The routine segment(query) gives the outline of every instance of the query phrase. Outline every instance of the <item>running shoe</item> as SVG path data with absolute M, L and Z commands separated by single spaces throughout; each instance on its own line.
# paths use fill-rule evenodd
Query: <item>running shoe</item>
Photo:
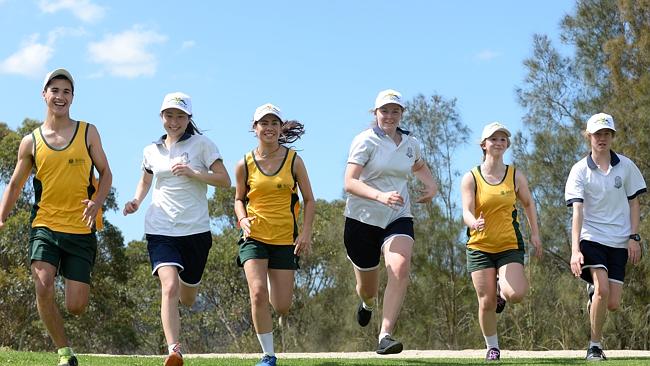
M 607 360 L 603 351 L 600 347 L 596 346 L 591 346 L 587 351 L 587 355 L 585 359 L 588 361 L 598 361 Z
M 401 342 L 395 340 L 388 335 L 387 335 L 382 338 L 376 351 L 376 353 L 384 355 L 389 354 L 396 354 L 402 352 L 403 346 Z
M 498 348 L 492 347 L 487 352 L 485 360 L 488 361 L 499 361 L 500 359 L 500 351 Z
M 263 357 L 255 366 L 276 366 L 277 358 L 274 356 L 270 356 L 265 354 Z
M 367 326 L 369 323 L 372 315 L 372 311 L 368 310 L 363 307 L 363 301 L 361 301 L 357 309 L 356 316 L 358 324 L 363 327 Z
M 78 366 L 78 362 L 76 357 L 72 351 L 69 347 L 65 347 L 58 350 L 57 353 L 59 357 L 59 361 L 58 366 Z

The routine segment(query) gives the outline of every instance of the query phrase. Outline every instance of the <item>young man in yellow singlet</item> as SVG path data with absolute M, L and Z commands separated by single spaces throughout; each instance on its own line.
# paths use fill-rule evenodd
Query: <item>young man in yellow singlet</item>
M 63 320 L 55 300 L 54 285 L 56 274 L 62 274 L 65 286 L 65 304 L 68 311 L 76 315 L 82 314 L 88 305 L 91 273 L 97 250 L 96 230 L 101 228 L 101 207 L 112 185 L 112 174 L 102 146 L 99 134 L 95 126 L 85 122 L 71 119 L 69 112 L 74 96 L 74 80 L 66 69 L 56 69 L 46 75 L 43 85 L 42 95 L 47 107 L 47 115 L 42 125 L 21 140 L 16 166 L 0 204 L 0 230 L 16 202 L 30 173 L 34 170 L 33 182 L 35 195 L 29 243 L 32 276 L 34 280 L 38 312 L 53 342 L 58 349 L 59 366 L 76 366 L 78 362 L 65 335 Z M 94 168 L 99 172 L 99 181 L 95 179 Z

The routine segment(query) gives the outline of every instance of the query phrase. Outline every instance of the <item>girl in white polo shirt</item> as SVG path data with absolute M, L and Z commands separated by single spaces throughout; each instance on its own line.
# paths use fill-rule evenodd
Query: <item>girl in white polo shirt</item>
M 640 209 L 638 196 L 646 191 L 646 184 L 638 168 L 630 159 L 611 150 L 611 145 L 616 131 L 613 118 L 606 113 L 598 113 L 588 120 L 585 135 L 591 147 L 590 154 L 576 163 L 572 168 L 566 183 L 565 194 L 567 205 L 572 207 L 573 211 L 571 243 L 572 249 L 570 264 L 572 273 L 588 282 L 589 308 L 591 329 L 590 340 L 586 360 L 606 360 L 601 343 L 602 332 L 607 310 L 614 311 L 619 307 L 621 298 L 625 273 L 625 266 L 628 260 L 635 265 L 639 263 L 641 256 L 639 229 Z
M 414 236 L 413 223 L 407 186 L 408 176 L 411 172 L 424 184 L 422 195 L 416 202 L 421 203 L 431 202 L 438 189 L 426 162 L 421 158 L 419 142 L 406 131 L 398 128 L 404 109 L 401 93 L 389 89 L 378 93 L 373 111 L 375 122 L 372 127 L 356 136 L 351 145 L 345 173 L 345 189 L 348 194 L 345 210 L 346 217 L 344 238 L 347 254 L 354 268 L 357 292 L 361 300 L 356 313 L 359 325 L 365 326 L 369 323 L 378 293 L 380 257 L 383 253 L 388 278 L 383 300 L 383 314 L 377 354 L 392 354 L 402 352 L 403 344 L 392 338 L 391 334 L 394 329 L 407 289 Z
M 178 302 L 190 307 L 194 302 L 212 243 L 208 210 L 207 185 L 229 187 L 231 182 L 216 145 L 200 133 L 193 120 L 191 100 L 188 95 L 179 92 L 166 94 L 159 112 L 166 135 L 144 148 L 143 173 L 137 186 L 134 199 L 125 204 L 124 215 L 135 213 L 151 187 L 154 175 L 156 179 L 151 204 L 145 216 L 145 231 L 152 268 L 152 274 L 159 277 L 162 292 L 161 317 L 169 354 L 164 363 L 165 366 L 181 366 L 183 362 L 179 340 L 180 324 Z

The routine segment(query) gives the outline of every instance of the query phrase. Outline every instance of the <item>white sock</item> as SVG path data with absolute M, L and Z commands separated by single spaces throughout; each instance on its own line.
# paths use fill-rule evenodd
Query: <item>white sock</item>
M 495 334 L 491 336 L 484 336 L 487 349 L 489 350 L 491 348 L 495 348 L 499 349 L 498 339 L 498 335 L 496 334 Z
M 258 334 L 257 333 L 257 337 L 262 348 L 263 353 L 270 356 L 274 356 L 275 355 L 274 351 L 273 338 L 273 332 L 268 332 L 270 333 Z
M 363 300 L 362 303 L 362 307 L 366 310 L 372 312 L 374 308 L 372 307 L 374 306 L 366 304 L 365 300 Z M 372 301 L 373 303 L 375 302 L 373 301 Z
M 589 348 L 593 347 L 594 346 L 598 347 L 598 348 L 602 349 L 602 347 L 601 342 L 598 342 L 590 341 Z
M 180 344 L 181 343 L 174 343 L 168 345 L 168 354 L 173 354 L 171 353 L 177 352 L 182 355 Z
M 385 332 L 381 332 L 379 335 L 379 339 L 378 337 L 379 342 L 386 336 L 390 336 L 390 333 Z

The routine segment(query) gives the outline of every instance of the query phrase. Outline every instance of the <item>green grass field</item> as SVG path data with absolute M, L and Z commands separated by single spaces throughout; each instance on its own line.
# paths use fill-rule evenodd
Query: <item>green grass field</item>
M 344 359 L 329 358 L 325 359 L 283 359 L 279 360 L 278 366 L 363 366 L 396 365 L 413 366 L 436 365 L 486 365 L 484 361 L 480 359 L 457 358 L 453 359 L 443 358 L 385 359 Z M 133 366 L 162 366 L 163 357 L 146 357 L 126 356 L 104 357 L 80 355 L 79 360 L 80 366 L 112 366 L 116 365 Z M 0 353 L 0 365 L 23 366 L 55 366 L 58 360 L 54 353 L 44 353 L 5 351 Z M 544 358 L 534 359 L 512 358 L 503 360 L 498 364 L 511 365 L 548 366 L 557 365 L 582 365 L 588 363 L 582 359 L 560 358 Z M 185 366 L 253 366 L 257 360 L 253 358 L 186 358 Z M 650 358 L 610 358 L 607 362 L 607 366 L 641 366 L 650 364 Z

